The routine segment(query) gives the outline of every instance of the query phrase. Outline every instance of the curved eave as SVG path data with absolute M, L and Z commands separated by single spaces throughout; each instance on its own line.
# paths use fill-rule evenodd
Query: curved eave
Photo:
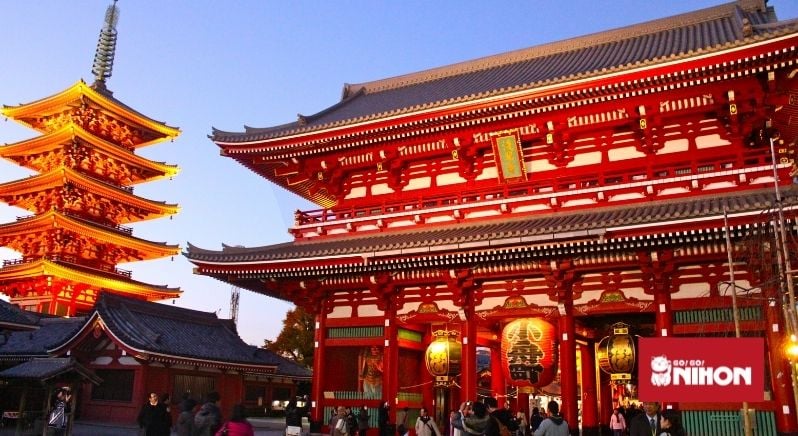
M 261 365 L 236 362 L 230 362 L 186 356 L 172 355 L 139 347 L 132 345 L 124 340 L 112 330 L 108 326 L 99 313 L 95 311 L 82 328 L 60 345 L 47 351 L 51 355 L 59 355 L 71 349 L 87 336 L 92 333 L 95 325 L 99 325 L 115 344 L 131 355 L 143 360 L 181 363 L 192 366 L 220 368 L 240 370 L 246 372 L 269 373 L 276 373 L 278 365 Z
M 70 87 L 54 95 L 32 102 L 15 106 L 4 106 L 1 111 L 4 116 L 18 121 L 31 127 L 33 126 L 22 120 L 44 114 L 51 114 L 64 108 L 72 106 L 83 97 L 87 98 L 105 110 L 149 130 L 161 135 L 160 139 L 136 145 L 140 147 L 150 145 L 168 139 L 176 138 L 180 133 L 180 129 L 152 119 L 126 106 L 115 99 L 97 91 L 81 79 Z
M 9 159 L 13 156 L 25 156 L 62 148 L 64 143 L 74 138 L 78 138 L 90 144 L 103 151 L 108 155 L 129 164 L 161 175 L 136 182 L 136 184 L 174 176 L 179 173 L 179 167 L 161 162 L 152 161 L 93 135 L 74 123 L 70 123 L 55 131 L 37 137 L 11 144 L 0 146 L 0 156 Z
M 44 276 L 51 276 L 76 283 L 90 284 L 99 289 L 106 289 L 115 293 L 130 295 L 139 298 L 143 297 L 150 301 L 155 301 L 178 298 L 182 292 L 179 288 L 171 288 L 143 283 L 131 280 L 119 279 L 72 268 L 45 259 L 41 259 L 36 261 L 6 266 L 0 269 L 0 281 L 13 279 L 15 280 L 36 278 Z
M 172 215 L 179 212 L 179 206 L 175 204 L 167 204 L 163 202 L 158 202 L 139 197 L 129 192 L 86 176 L 74 170 L 67 168 L 61 168 L 39 175 L 6 183 L 0 185 L 0 197 L 40 191 L 44 189 L 57 187 L 69 182 L 82 187 L 91 192 L 116 201 L 152 212 L 146 219 L 152 219 L 166 215 Z
M 429 116 L 438 113 L 449 114 L 452 110 L 463 111 L 497 104 L 508 100 L 545 98 L 547 102 L 580 89 L 588 96 L 595 90 L 606 89 L 609 82 L 624 86 L 628 83 L 638 86 L 642 75 L 670 81 L 678 77 L 677 70 L 685 72 L 689 70 L 711 70 L 710 65 L 724 66 L 732 62 L 731 58 L 736 56 L 739 64 L 740 52 L 754 48 L 761 51 L 763 46 L 770 44 L 790 45 L 790 40 L 798 39 L 798 33 L 773 35 L 769 34 L 746 38 L 735 42 L 684 53 L 673 54 L 665 58 L 652 59 L 601 70 L 569 75 L 511 87 L 492 90 L 380 112 L 323 124 L 307 124 L 297 122 L 280 126 L 289 128 L 249 128 L 244 132 L 227 132 L 214 129 L 211 139 L 229 155 L 270 152 L 288 153 L 290 148 L 299 144 L 312 142 L 317 145 L 329 140 L 329 135 L 336 134 L 341 138 L 355 137 L 357 131 L 381 131 L 386 129 L 383 123 L 390 123 L 395 126 L 405 122 L 413 123 L 420 116 Z M 333 108 L 352 101 L 347 100 L 336 104 Z M 684 65 L 695 60 L 696 65 Z M 329 112 L 330 107 L 320 113 Z M 780 53 L 782 48 L 773 49 Z M 794 41 L 791 50 L 795 49 Z
M 97 241 L 107 242 L 135 250 L 142 256 L 139 260 L 151 260 L 180 254 L 180 247 L 176 245 L 169 245 L 162 243 L 149 241 L 110 230 L 101 226 L 93 225 L 88 222 L 64 215 L 56 211 L 52 210 L 35 217 L 6 224 L 0 225 L 0 235 L 27 234 L 52 228 L 58 228 L 68 230 L 91 238 Z
M 286 177 L 277 176 L 275 171 L 273 162 L 267 162 L 263 164 L 253 164 L 248 160 L 241 158 L 234 157 L 236 161 L 248 168 L 255 173 L 280 186 L 288 191 L 296 194 L 316 204 L 322 208 L 332 208 L 338 204 L 336 197 L 330 194 L 325 190 L 318 190 L 312 193 L 311 189 L 314 185 L 312 180 L 308 178 L 297 180 L 293 183 Z

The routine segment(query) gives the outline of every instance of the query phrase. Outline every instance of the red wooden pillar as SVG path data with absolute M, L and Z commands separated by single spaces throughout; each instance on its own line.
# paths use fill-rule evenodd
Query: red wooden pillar
M 434 409 L 433 405 L 435 397 L 434 382 L 434 378 L 426 367 L 426 363 L 424 360 L 426 357 L 424 352 L 421 356 L 422 360 L 421 364 L 422 402 L 421 406 L 426 408 L 430 415 L 434 414 Z M 424 336 L 425 349 L 433 340 L 431 332 L 432 326 L 429 326 Z M 411 429 L 414 422 L 409 422 L 408 425 Z
M 655 291 L 654 298 L 656 318 L 655 317 L 656 335 L 659 337 L 671 337 L 673 328 L 672 326 L 671 305 L 671 296 L 669 288 Z
M 614 409 L 615 405 L 613 401 L 613 391 L 611 384 L 610 375 L 600 371 L 598 380 L 599 380 L 598 388 L 599 396 L 599 409 L 600 421 L 602 429 L 606 429 L 609 430 L 609 424 L 613 409 Z
M 490 348 L 490 363 L 492 396 L 498 400 L 500 406 L 502 405 L 506 394 L 506 385 L 501 360 L 501 352 L 500 345 L 498 344 Z
M 398 400 L 398 376 L 399 370 L 398 359 L 399 355 L 398 344 L 398 328 L 396 324 L 396 312 L 395 305 L 391 304 L 385 312 L 384 342 L 385 348 L 384 347 L 383 394 L 382 401 L 388 401 L 392 411 L 395 408 Z
M 526 419 L 528 423 L 529 421 L 530 412 L 529 407 L 529 393 L 519 391 L 517 396 L 517 400 L 516 411 L 523 412 Z
M 461 360 L 461 375 L 460 379 L 461 387 L 461 396 L 460 401 L 475 401 L 477 396 L 477 376 L 476 363 L 477 355 L 476 351 L 477 347 L 477 321 L 475 318 L 473 305 L 467 305 L 462 309 L 465 311 L 466 319 L 461 326 L 462 353 Z
M 576 365 L 576 352 L 575 329 L 573 311 L 573 302 L 571 298 L 571 292 L 567 292 L 564 298 L 561 298 L 558 306 L 561 316 L 559 317 L 558 324 L 560 336 L 560 363 L 562 398 L 563 402 L 561 409 L 563 416 L 568 423 L 571 434 L 578 434 L 578 406 L 577 401 L 578 395 Z
M 668 337 L 672 336 L 671 296 L 669 288 L 661 288 L 656 290 L 654 294 L 655 312 L 655 326 L 656 330 L 655 335 L 659 337 Z M 678 403 L 670 402 L 663 402 L 662 405 L 663 410 L 674 409 L 678 409 Z
M 600 429 L 598 415 L 598 402 L 596 380 L 596 370 L 595 351 L 593 343 L 587 344 L 580 344 L 579 348 L 581 356 L 581 370 L 582 378 L 581 382 L 582 392 L 582 435 L 587 436 L 600 434 Z
M 314 357 L 313 362 L 314 368 L 313 381 L 311 393 L 311 421 L 321 425 L 325 424 L 323 395 L 325 380 L 324 374 L 325 362 L 326 313 L 326 303 L 321 303 L 316 314 L 314 337 Z

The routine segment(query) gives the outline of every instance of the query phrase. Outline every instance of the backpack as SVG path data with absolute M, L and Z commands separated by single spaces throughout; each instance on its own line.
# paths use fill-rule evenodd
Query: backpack
M 512 436 L 512 433 L 507 426 L 503 423 L 498 418 L 494 417 L 491 418 L 496 422 L 499 432 L 499 436 Z

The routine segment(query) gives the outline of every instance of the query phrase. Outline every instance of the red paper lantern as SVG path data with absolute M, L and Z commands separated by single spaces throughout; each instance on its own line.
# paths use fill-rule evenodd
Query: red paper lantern
M 544 387 L 554 381 L 557 372 L 558 354 L 555 329 L 553 325 L 538 318 L 521 318 L 513 321 L 505 326 L 502 332 L 501 349 L 502 368 L 507 382 L 514 386 Z

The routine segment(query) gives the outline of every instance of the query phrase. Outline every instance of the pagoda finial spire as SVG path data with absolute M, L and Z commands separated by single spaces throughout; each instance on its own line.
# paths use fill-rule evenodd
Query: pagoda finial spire
M 92 69 L 95 79 L 95 85 L 101 85 L 104 87 L 105 80 L 111 76 L 117 38 L 116 26 L 119 14 L 119 10 L 116 5 L 117 0 L 114 0 L 113 4 L 107 8 L 105 16 L 105 22 L 99 36 L 96 52 Z

